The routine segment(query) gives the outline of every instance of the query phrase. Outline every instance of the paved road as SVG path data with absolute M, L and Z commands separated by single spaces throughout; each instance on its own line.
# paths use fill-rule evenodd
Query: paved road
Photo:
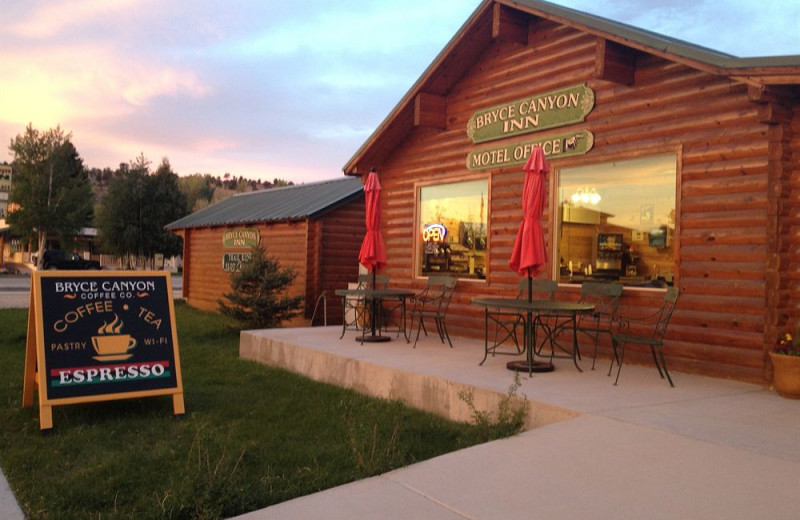
M 0 278 L 0 308 L 26 308 L 29 306 L 30 290 L 30 276 L 24 275 L 2 275 Z M 174 298 L 182 298 L 182 277 L 178 276 L 171 276 Z
M 30 276 L 17 275 L 4 275 L 0 277 L 0 308 L 27 308 L 29 304 Z

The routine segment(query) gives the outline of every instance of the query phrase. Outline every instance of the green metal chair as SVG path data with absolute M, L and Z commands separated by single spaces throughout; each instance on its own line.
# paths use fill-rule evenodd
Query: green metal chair
M 426 288 L 412 299 L 411 322 L 410 331 L 414 329 L 414 321 L 417 320 L 417 332 L 414 344 L 415 349 L 421 330 L 428 334 L 423 321 L 428 318 L 434 321 L 440 339 L 444 344 L 445 338 L 452 349 L 453 346 L 446 325 L 446 314 L 454 293 L 458 278 L 447 276 L 430 276 Z
M 594 304 L 595 308 L 591 314 L 579 315 L 576 324 L 577 332 L 591 337 L 594 341 L 594 347 L 592 369 L 595 370 L 596 357 L 600 334 L 607 334 L 610 338 L 613 333 L 621 296 L 623 292 L 623 284 L 611 282 L 584 282 L 581 286 L 580 303 Z M 580 351 L 576 355 L 580 360 Z
M 342 302 L 343 314 L 343 328 L 339 339 L 343 338 L 347 330 L 354 330 L 359 331 L 369 327 L 369 317 L 364 297 L 343 296 Z M 357 280 L 357 289 L 367 289 L 372 288 L 373 274 L 359 274 Z M 388 275 L 376 275 L 375 283 L 377 287 L 381 287 L 385 288 L 388 283 Z
M 656 312 L 643 318 L 627 319 L 620 319 L 618 332 L 612 335 L 613 352 L 609 375 L 610 377 L 615 359 L 619 363 L 615 383 L 617 385 L 624 357 L 626 345 L 633 343 L 649 346 L 657 369 L 662 379 L 666 377 L 671 387 L 675 386 L 667 369 L 666 363 L 663 352 L 663 341 L 666 334 L 668 325 L 677 303 L 679 296 L 679 290 L 675 287 L 669 287 L 666 291 L 662 305 Z
M 379 318 L 380 320 L 379 326 L 386 332 L 396 332 L 397 338 L 402 333 L 407 336 L 406 325 L 406 314 L 405 309 L 406 303 L 404 299 L 394 298 L 384 298 L 382 300 Z M 389 275 L 378 275 L 377 289 L 387 289 L 389 284 Z

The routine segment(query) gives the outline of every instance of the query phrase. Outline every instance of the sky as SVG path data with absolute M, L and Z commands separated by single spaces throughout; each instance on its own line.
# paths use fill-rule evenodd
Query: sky
M 72 139 L 87 168 L 115 168 L 142 155 L 157 166 L 165 156 L 177 174 L 206 173 L 272 181 L 276 178 L 302 183 L 342 177 L 342 167 L 375 130 L 479 5 L 479 0 L 191 0 L 0 0 L 0 162 L 12 160 L 7 145 L 30 124 L 39 131 L 60 126 Z M 800 55 L 800 0 L 554 0 L 556 4 L 594 14 L 741 57 L 785 55 Z

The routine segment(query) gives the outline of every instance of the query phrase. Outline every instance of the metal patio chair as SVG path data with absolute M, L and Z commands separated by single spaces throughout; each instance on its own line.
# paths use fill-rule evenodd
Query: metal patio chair
M 517 331 L 519 325 L 524 324 L 526 319 L 524 314 L 519 312 L 510 312 L 498 309 L 487 312 L 487 318 L 495 323 L 495 331 L 492 345 L 486 348 L 485 356 L 480 365 L 484 363 L 489 354 L 496 355 L 518 355 L 524 353 L 524 345 L 520 344 Z M 546 299 L 551 301 L 555 300 L 555 296 L 558 285 L 556 281 L 550 280 L 531 280 L 531 294 L 534 299 Z M 519 280 L 516 299 L 527 299 L 529 286 L 527 278 Z M 550 336 L 550 329 L 546 320 L 538 320 L 537 324 L 545 328 L 546 336 L 542 343 L 537 350 L 537 353 Z M 513 342 L 514 351 L 498 351 L 498 348 L 510 340 Z
M 412 299 L 411 322 L 410 331 L 414 329 L 414 321 L 417 320 L 417 332 L 414 344 L 415 348 L 422 330 L 427 335 L 427 330 L 424 324 L 426 318 L 434 320 L 438 334 L 443 344 L 446 339 L 451 348 L 453 347 L 446 325 L 446 314 L 454 293 L 458 278 L 447 276 L 430 276 L 426 288 Z
M 406 316 L 407 312 L 405 311 L 406 303 L 403 298 L 395 298 L 390 297 L 382 299 L 379 320 L 379 326 L 386 332 L 396 332 L 397 338 L 401 333 L 406 334 Z M 378 275 L 377 289 L 387 289 L 389 282 L 389 275 Z
M 343 326 L 340 338 L 341 340 L 347 330 L 353 330 L 360 331 L 369 327 L 369 316 L 367 310 L 366 302 L 363 297 L 343 296 L 342 304 L 343 310 Z M 372 288 L 373 274 L 359 274 L 357 280 L 357 290 Z M 388 275 L 376 275 L 376 287 L 385 287 L 388 282 Z
M 580 303 L 592 304 L 596 307 L 592 313 L 578 316 L 576 327 L 577 332 L 593 338 L 594 346 L 592 369 L 594 371 L 600 334 L 606 334 L 611 338 L 613 334 L 621 297 L 623 290 L 623 285 L 619 283 L 601 282 L 584 282 L 581 286 Z M 580 360 L 580 351 L 576 354 Z
M 610 377 L 614 362 L 617 358 L 618 368 L 614 385 L 618 383 L 626 345 L 631 343 L 649 346 L 657 369 L 662 379 L 666 377 L 671 387 L 675 386 L 667 369 L 666 363 L 663 352 L 663 341 L 666 334 L 668 325 L 677 303 L 680 291 L 675 287 L 669 287 L 666 291 L 662 305 L 655 313 L 642 318 L 620 319 L 618 332 L 612 335 L 613 352 L 609 375 Z

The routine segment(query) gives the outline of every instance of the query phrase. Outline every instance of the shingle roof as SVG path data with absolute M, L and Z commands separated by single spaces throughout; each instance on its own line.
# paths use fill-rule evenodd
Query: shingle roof
M 363 195 L 363 187 L 360 178 L 349 177 L 326 181 L 297 185 L 239 194 L 168 224 L 164 227 L 169 230 L 275 221 L 291 220 L 317 217 L 355 198 Z

